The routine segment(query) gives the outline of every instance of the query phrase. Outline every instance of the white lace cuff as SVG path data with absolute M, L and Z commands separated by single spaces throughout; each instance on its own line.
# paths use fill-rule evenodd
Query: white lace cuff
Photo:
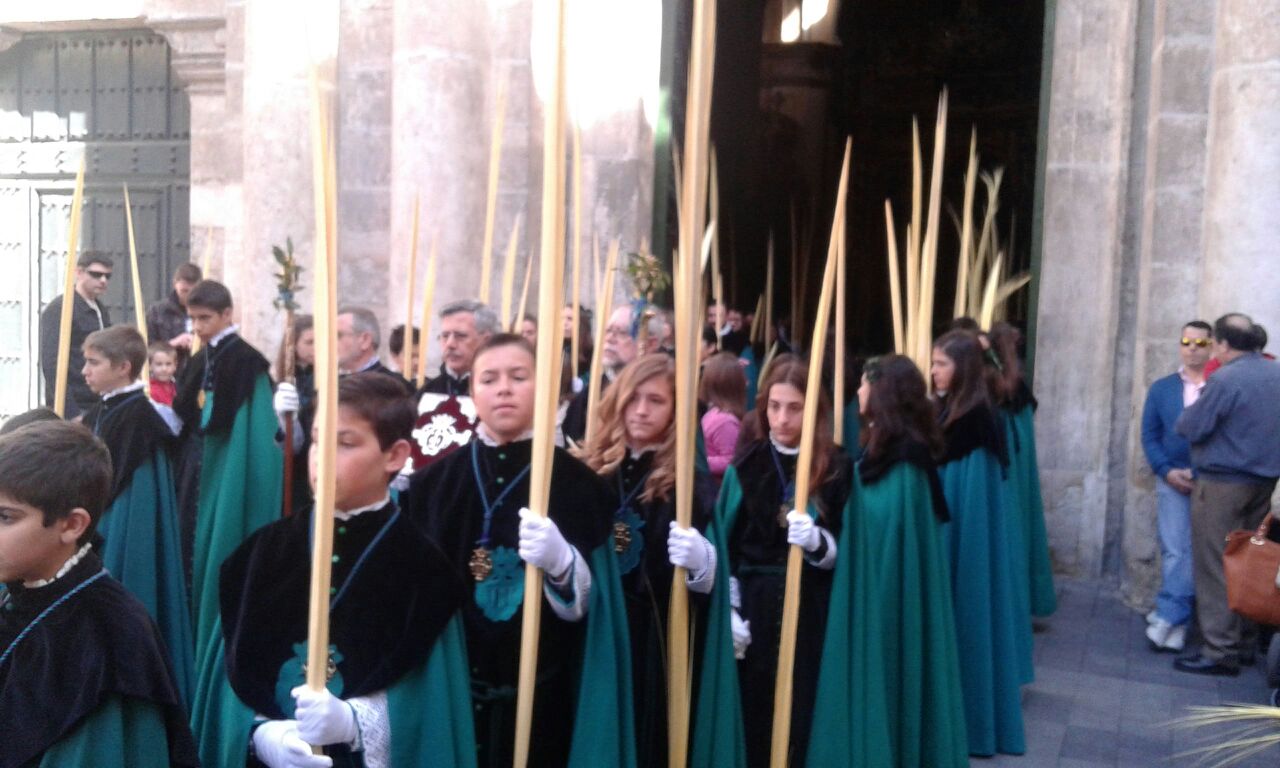
M 577 549 L 573 548 L 573 563 L 558 583 L 548 575 L 544 581 L 544 594 L 548 603 L 557 616 L 566 621 L 578 622 L 586 615 L 592 584 L 592 575 L 584 559 Z
M 364 752 L 363 760 L 365 768 L 388 768 L 391 739 L 391 729 L 386 691 L 380 691 L 369 695 L 346 700 L 355 713 L 357 726 L 357 739 L 352 749 Z

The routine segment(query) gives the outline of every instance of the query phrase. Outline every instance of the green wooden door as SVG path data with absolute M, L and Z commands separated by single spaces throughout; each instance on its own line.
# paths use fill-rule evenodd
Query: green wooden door
M 28 35 L 0 56 L 0 421 L 39 403 L 41 390 L 38 360 L 38 315 L 43 306 L 62 292 L 74 177 L 82 156 L 87 163 L 80 249 L 104 252 L 115 261 L 115 274 L 104 301 L 114 322 L 133 324 L 134 313 L 122 187 L 129 184 L 144 301 L 155 302 L 166 296 L 174 268 L 189 259 L 189 101 L 171 72 L 169 47 L 162 37 L 146 31 L 114 30 L 110 31 Z

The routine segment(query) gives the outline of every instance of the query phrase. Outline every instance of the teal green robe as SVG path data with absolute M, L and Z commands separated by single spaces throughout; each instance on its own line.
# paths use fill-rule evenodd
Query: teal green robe
M 951 517 L 946 530 L 964 694 L 969 750 L 972 755 L 1021 754 L 1025 751 L 1020 685 L 1025 682 L 1030 668 L 1030 622 L 1016 567 L 1015 550 L 1021 543 L 1001 477 L 1001 467 L 995 455 L 985 448 L 976 448 L 959 458 L 942 465 L 939 471 Z
M 167 768 L 171 765 L 169 752 L 165 747 L 168 738 L 163 710 L 155 704 L 121 696 L 117 694 L 110 697 L 71 732 L 47 750 L 36 765 L 40 768 L 68 768 L 76 766 L 99 768 Z
M 175 685 L 185 702 L 190 704 L 195 686 L 193 663 L 194 642 L 192 632 L 189 596 L 183 576 L 181 546 L 173 479 L 168 458 L 163 452 L 158 452 L 135 470 L 130 482 L 117 496 L 103 516 L 99 531 L 105 539 L 101 552 L 104 567 L 142 603 L 156 623 L 171 658 Z
M 243 759 L 244 751 L 230 755 L 220 752 L 219 721 L 235 722 L 251 712 L 231 694 L 223 671 L 224 653 L 219 612 L 218 575 L 222 562 L 255 530 L 281 516 L 282 460 L 281 448 L 275 443 L 276 423 L 269 378 L 264 373 L 258 374 L 250 394 L 235 413 L 230 430 L 205 434 L 193 566 L 192 592 L 195 629 L 196 690 L 192 708 L 192 727 L 205 765 L 232 765 Z M 201 414 L 206 420 L 212 411 L 216 393 L 209 392 Z
M 1029 403 L 1013 412 L 1004 411 L 1004 421 L 1010 456 L 1008 475 L 1016 510 L 1015 520 L 1019 523 L 1025 549 L 1018 561 L 1028 588 L 1031 615 L 1042 618 L 1052 615 L 1057 607 L 1038 468 L 1034 423 L 1034 409 Z
M 949 572 L 943 538 L 925 471 L 901 460 L 873 484 L 857 482 L 846 507 L 827 628 L 807 765 L 858 768 L 962 768 L 968 765 L 964 709 Z

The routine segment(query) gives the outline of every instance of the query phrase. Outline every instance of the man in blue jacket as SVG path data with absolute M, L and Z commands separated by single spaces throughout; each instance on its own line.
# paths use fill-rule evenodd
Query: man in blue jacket
M 1212 375 L 1196 403 L 1183 411 L 1175 430 L 1190 442 L 1195 481 L 1191 508 L 1193 567 L 1195 579 L 1196 613 L 1204 641 L 1198 656 L 1177 659 L 1174 666 L 1182 671 L 1215 675 L 1237 675 L 1241 665 L 1252 661 L 1256 628 L 1228 608 L 1223 563 L 1224 539 L 1232 530 L 1256 528 L 1270 509 L 1270 498 L 1280 474 L 1280 365 L 1260 355 L 1262 330 L 1245 315 L 1234 313 L 1219 318 L 1214 325 L 1213 355 L 1222 361 L 1222 367 Z
M 1210 357 L 1212 328 L 1206 321 L 1193 320 L 1181 328 L 1180 349 L 1181 365 L 1177 371 L 1154 382 L 1148 391 L 1142 416 L 1142 446 L 1157 481 L 1157 530 L 1161 552 L 1161 585 L 1154 610 L 1147 615 L 1146 635 L 1154 651 L 1180 652 L 1184 649 L 1187 624 L 1191 617 L 1195 594 L 1192 568 L 1190 495 L 1194 487 L 1189 443 L 1173 429 L 1184 409 L 1196 401 L 1205 383 L 1205 367 Z

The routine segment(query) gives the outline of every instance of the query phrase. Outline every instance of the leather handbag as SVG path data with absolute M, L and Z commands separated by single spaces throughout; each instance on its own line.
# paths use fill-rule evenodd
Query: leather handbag
M 1280 626 L 1280 553 L 1280 544 L 1267 538 L 1273 515 L 1267 514 L 1256 531 L 1242 530 L 1233 531 L 1227 536 L 1224 557 L 1224 568 L 1227 590 L 1228 605 L 1232 611 L 1259 624 Z

